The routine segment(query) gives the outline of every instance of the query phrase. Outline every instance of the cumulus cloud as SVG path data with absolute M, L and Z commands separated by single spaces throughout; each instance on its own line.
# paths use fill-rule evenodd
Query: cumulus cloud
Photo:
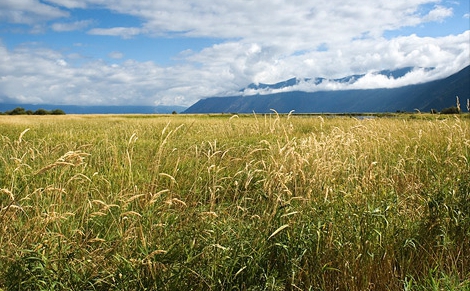
M 430 5 L 440 1 L 434 0 L 385 0 L 367 1 L 359 6 L 356 0 L 307 1 L 259 0 L 255 1 L 235 0 L 230 1 L 212 0 L 186 1 L 188 0 L 132 1 L 118 0 L 105 2 L 98 0 L 87 0 L 88 5 L 101 5 L 115 12 L 134 16 L 142 20 L 142 25 L 139 29 L 130 27 L 133 33 L 153 35 L 168 35 L 176 32 L 183 36 L 194 37 L 241 38 L 249 42 L 276 44 L 288 47 L 293 51 L 313 48 L 323 44 L 359 37 L 365 33 L 375 36 L 380 35 L 383 31 L 408 26 L 412 26 L 431 21 L 440 21 L 452 15 L 452 8 L 435 5 L 428 11 L 421 9 L 425 4 Z M 129 33 L 120 26 L 115 29 L 109 28 L 102 30 L 116 36 L 121 32 L 123 37 L 128 37 Z
M 128 60 L 119 65 L 115 64 L 108 64 L 102 61 L 93 61 L 79 67 L 75 67 L 68 64 L 66 55 L 53 50 L 34 47 L 26 47 L 10 51 L 4 46 L 0 44 L 0 96 L 7 96 L 18 102 L 65 104 L 99 105 L 120 104 L 150 105 L 157 104 L 180 104 L 189 105 L 196 101 L 197 96 L 208 96 L 225 89 L 209 81 L 216 76 L 187 65 L 167 68 L 158 66 L 152 62 L 139 62 Z M 218 76 L 218 80 L 224 80 Z
M 376 43 L 371 40 L 357 40 L 348 47 L 338 47 L 336 51 L 315 51 L 306 55 L 290 56 L 281 60 L 271 61 L 278 52 L 265 51 L 261 45 L 232 42 L 214 46 L 189 56 L 186 64 L 165 67 L 159 66 L 152 62 L 140 62 L 128 60 L 118 65 L 95 60 L 77 68 L 68 64 L 68 56 L 56 51 L 34 47 L 25 47 L 10 51 L 4 46 L 0 46 L 0 95 L 13 96 L 19 101 L 43 103 L 70 104 L 175 104 L 190 105 L 203 97 L 237 94 L 239 90 L 254 80 L 270 83 L 296 76 L 301 77 L 344 77 L 347 73 L 359 72 L 368 73 L 364 79 L 352 84 L 337 84 L 333 82 L 326 82 L 318 86 L 312 83 L 305 82 L 288 89 L 309 91 L 387 87 L 393 87 L 424 82 L 447 76 L 469 64 L 468 56 L 470 52 L 467 41 L 470 35 L 469 30 L 461 35 L 438 38 L 421 38 L 414 35 Z M 399 68 L 404 66 L 434 67 L 434 70 L 416 70 L 399 79 L 394 79 L 368 72 L 368 68 L 387 69 Z M 353 68 L 353 64 L 358 64 L 359 68 Z M 111 56 L 120 57 L 117 52 Z
M 446 18 L 452 15 L 453 13 L 452 9 L 437 5 L 434 9 L 429 12 L 423 19 L 425 21 L 434 21 L 441 22 Z
M 358 88 L 392 87 L 428 81 L 447 76 L 469 65 L 470 32 L 436 38 L 410 35 L 387 39 L 383 36 L 385 31 L 422 25 L 428 22 L 441 22 L 454 14 L 453 8 L 438 0 L 371 0 L 359 5 L 356 0 L 259 0 L 255 1 L 237 0 L 228 1 L 216 0 L 161 0 L 157 1 L 99 0 L 5 0 L 0 3 L 0 17 L 11 23 L 29 24 L 39 30 L 44 28 L 46 22 L 52 30 L 63 32 L 87 29 L 87 34 L 95 36 L 111 36 L 129 39 L 140 37 L 157 37 L 162 39 L 174 37 L 219 39 L 218 43 L 204 49 L 175 52 L 179 62 L 166 66 L 160 66 L 153 62 L 137 62 L 128 54 L 124 55 L 119 48 L 108 54 L 111 59 L 120 60 L 118 65 L 84 58 L 78 63 L 81 53 L 27 46 L 10 49 L 0 43 L 0 94 L 20 101 L 68 104 L 172 104 L 189 105 L 204 97 L 236 94 L 251 82 L 274 83 L 294 77 L 305 78 L 323 77 L 332 79 L 354 74 L 367 74 L 361 81 L 350 84 L 301 82 L 294 88 L 307 91 Z M 98 8 L 133 17 L 141 23 L 130 26 L 100 27 L 100 21 L 70 19 L 71 9 Z M 375 74 L 378 70 L 410 67 L 434 68 L 434 70 L 416 70 L 398 79 Z

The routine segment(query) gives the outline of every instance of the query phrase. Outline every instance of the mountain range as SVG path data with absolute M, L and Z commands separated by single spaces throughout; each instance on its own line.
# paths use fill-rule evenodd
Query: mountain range
M 202 99 L 187 109 L 182 113 L 268 113 L 273 109 L 280 113 L 287 113 L 293 111 L 297 113 L 347 113 L 413 111 L 417 109 L 424 112 L 434 109 L 438 111 L 456 105 L 456 96 L 460 97 L 461 103 L 470 98 L 470 66 L 467 67 L 449 77 L 434 81 L 424 83 L 393 88 L 337 90 L 329 90 L 310 92 L 288 89 L 294 89 L 300 85 L 307 84 L 320 86 L 329 84 L 350 85 L 355 83 L 364 78 L 367 74 L 353 75 L 338 79 L 317 78 L 313 79 L 304 79 L 294 78 L 274 84 L 251 84 L 239 91 L 240 95 L 224 97 L 213 97 Z M 380 71 L 375 75 L 382 75 L 387 78 L 398 79 L 413 71 L 415 68 L 407 67 L 396 70 L 388 70 Z M 426 68 L 422 71 L 429 71 L 435 68 Z
M 259 83 L 259 84 L 252 83 L 244 89 L 240 90 L 240 92 L 245 93 L 250 90 L 270 90 L 283 89 L 291 87 L 298 85 L 302 82 L 312 83 L 315 85 L 319 85 L 328 82 L 344 84 L 351 84 L 356 83 L 360 79 L 367 75 L 365 74 L 357 74 L 341 78 L 333 79 L 329 79 L 320 77 L 315 79 L 309 78 L 300 79 L 298 78 L 292 78 L 278 83 L 272 84 Z M 413 71 L 415 67 L 405 67 L 400 69 L 392 70 L 383 70 L 376 73 L 376 75 L 381 75 L 386 77 L 395 79 L 400 78 Z M 433 68 L 425 68 L 426 71 L 435 69 Z
M 347 87 L 361 81 L 368 74 L 358 74 L 335 79 L 319 78 L 292 78 L 275 84 L 253 83 L 240 90 L 238 95 L 223 97 L 211 97 L 200 100 L 188 108 L 181 106 L 98 106 L 76 105 L 26 104 L 18 104 L 11 102 L 4 102 L 9 98 L 0 98 L 0 113 L 13 110 L 14 108 L 21 107 L 33 111 L 40 109 L 50 110 L 61 109 L 67 114 L 164 114 L 175 113 L 269 113 L 273 109 L 280 113 L 287 113 L 293 111 L 297 113 L 357 113 L 390 112 L 402 111 L 411 112 L 417 109 L 423 112 L 428 112 L 432 109 L 439 110 L 457 105 L 455 96 L 459 96 L 461 103 L 465 104 L 466 100 L 470 98 L 470 66 L 467 67 L 449 77 L 434 81 L 425 83 L 394 88 L 338 90 L 322 90 L 311 92 L 300 90 L 309 86 L 315 86 L 319 88 L 327 88 L 332 84 Z M 373 74 L 397 80 L 417 69 L 413 67 L 406 67 L 395 70 L 384 70 Z M 424 68 L 423 71 L 430 71 L 435 68 Z M 466 109 L 463 104 L 461 109 Z

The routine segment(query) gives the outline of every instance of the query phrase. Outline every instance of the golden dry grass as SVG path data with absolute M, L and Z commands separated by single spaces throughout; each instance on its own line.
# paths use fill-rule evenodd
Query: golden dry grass
M 469 287 L 470 243 L 470 120 L 449 115 L 446 119 L 405 117 L 365 119 L 300 116 L 270 114 L 262 116 L 137 116 L 0 116 L 1 135 L 0 158 L 0 287 L 13 290 L 92 290 L 127 289 L 142 290 L 418 290 L 437 289 L 464 290 Z

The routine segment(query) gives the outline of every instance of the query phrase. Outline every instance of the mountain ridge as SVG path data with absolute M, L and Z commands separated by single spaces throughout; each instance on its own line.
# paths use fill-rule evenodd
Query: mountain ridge
M 432 109 L 439 110 L 448 107 L 455 106 L 456 102 L 455 96 L 459 96 L 462 102 L 470 97 L 470 65 L 460 71 L 446 78 L 424 83 L 393 88 L 365 89 L 355 89 L 331 91 L 318 91 L 314 92 L 296 91 L 290 91 L 277 93 L 222 97 L 211 97 L 199 100 L 182 113 L 268 113 L 273 109 L 280 113 L 287 113 L 293 110 L 297 113 L 309 113 L 382 112 L 411 111 L 417 109 L 424 112 Z M 299 79 L 293 78 L 288 80 L 291 85 L 294 79 L 298 82 Z M 406 70 L 402 70 L 401 76 L 406 75 Z M 280 82 L 273 85 L 281 88 Z M 385 70 L 380 72 L 392 73 L 394 72 Z M 346 76 L 344 81 L 351 82 Z
M 279 89 L 283 89 L 297 85 L 302 82 L 312 82 L 313 79 L 313 84 L 318 85 L 324 82 L 332 82 L 346 84 L 350 84 L 354 83 L 363 77 L 367 75 L 366 73 L 362 74 L 355 74 L 340 78 L 327 78 L 323 77 L 309 78 L 299 78 L 295 77 L 287 80 L 272 84 L 262 83 L 253 83 L 249 84 L 246 88 L 239 90 L 239 92 L 244 92 L 248 90 L 264 90 L 269 89 L 274 90 Z M 374 72 L 370 72 L 370 74 L 381 75 L 386 77 L 395 79 L 403 77 L 407 74 L 411 72 L 416 69 L 423 69 L 426 71 L 434 70 L 433 67 L 422 68 L 410 67 L 404 67 L 399 69 L 389 70 L 383 70 Z

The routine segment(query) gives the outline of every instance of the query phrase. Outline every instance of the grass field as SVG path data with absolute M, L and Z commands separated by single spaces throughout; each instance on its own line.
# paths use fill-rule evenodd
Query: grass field
M 293 116 L 271 114 L 255 116 L 128 115 L 114 116 L 0 116 L 0 290 L 470 290 L 470 118 L 463 116 L 406 115 L 386 118 L 358 119 L 349 117 Z

